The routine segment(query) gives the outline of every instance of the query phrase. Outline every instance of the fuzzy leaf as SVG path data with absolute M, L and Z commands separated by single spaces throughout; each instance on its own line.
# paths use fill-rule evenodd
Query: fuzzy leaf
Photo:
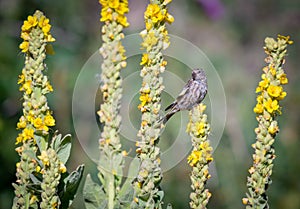
M 119 193 L 119 198 L 121 202 L 128 202 L 126 201 L 132 202 L 133 198 L 133 194 L 134 190 L 133 191 L 132 183 L 133 177 L 137 176 L 139 165 L 139 161 L 136 157 L 135 159 L 133 159 L 128 170 L 128 176 L 124 183 L 123 184 L 121 189 Z
M 48 146 L 47 140 L 46 138 L 48 137 L 44 136 L 35 134 L 34 137 L 35 140 L 37 144 L 40 151 L 41 152 L 44 150 L 46 150 Z
M 120 152 L 119 154 L 113 156 L 113 168 L 117 171 L 117 175 L 122 176 L 123 172 L 122 173 L 123 169 L 122 171 L 122 166 L 121 166 L 123 162 L 123 156 Z
M 57 131 L 56 130 L 53 136 L 52 135 L 51 148 L 53 148 L 56 152 L 59 148 L 59 146 L 61 142 L 61 139 L 62 135 L 57 133 L 59 132 Z
M 36 153 L 32 150 L 24 150 L 23 154 L 29 155 L 28 156 L 32 159 L 36 159 L 34 160 L 39 161 L 36 156 Z M 28 170 L 25 170 L 25 172 L 28 172 Z M 25 169 L 27 169 L 26 167 Z
M 123 195 L 119 197 L 119 201 L 122 209 L 125 208 L 130 208 L 131 202 L 132 204 L 134 194 L 134 190 L 133 187 L 129 187 L 125 194 L 123 194 Z
M 82 178 L 84 169 L 84 165 L 79 165 L 76 170 L 71 173 L 71 174 L 64 178 L 63 182 L 64 182 L 63 190 L 59 192 L 60 199 L 62 203 L 60 206 L 61 209 L 69 208 L 69 206 L 72 202 L 75 196 L 79 185 Z
M 39 174 L 35 173 L 36 175 L 32 174 L 29 174 L 30 178 L 33 183 L 33 184 L 38 185 L 42 184 L 41 183 L 41 180 L 37 178 L 39 177 L 35 176 L 37 175 Z
M 106 196 L 104 192 L 103 187 L 94 182 L 91 177 L 89 173 L 86 178 L 86 179 L 83 190 L 83 195 L 86 209 L 102 209 L 106 208 L 107 204 Z
M 67 135 L 63 138 L 61 139 L 59 144 L 57 148 L 58 149 L 55 149 L 59 158 L 62 162 L 62 163 L 66 164 L 66 163 L 69 158 L 71 150 L 71 135 L 69 134 Z

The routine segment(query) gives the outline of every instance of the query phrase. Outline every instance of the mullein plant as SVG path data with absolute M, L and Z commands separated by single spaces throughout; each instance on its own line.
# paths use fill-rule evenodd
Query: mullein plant
M 162 77 L 159 75 L 164 72 L 167 62 L 164 60 L 162 51 L 168 47 L 169 41 L 168 32 L 166 28 L 166 23 L 171 23 L 175 20 L 168 12 L 167 6 L 172 0 L 151 0 L 148 5 L 144 14 L 145 24 L 145 29 L 140 34 L 143 40 L 142 47 L 146 52 L 143 54 L 141 62 L 142 68 L 140 74 L 142 78 L 142 86 L 140 90 L 140 103 L 138 107 L 142 113 L 140 129 L 138 133 L 140 140 L 136 142 L 137 149 L 135 150 L 140 161 L 140 165 L 137 176 L 132 183 L 135 191 L 134 198 L 131 208 L 154 208 L 158 209 L 162 207 L 163 192 L 159 185 L 162 179 L 162 173 L 160 165 L 160 150 L 157 145 L 163 124 L 157 126 L 157 122 L 159 119 L 159 113 L 161 106 L 161 93 L 164 87 Z
M 273 162 L 276 156 L 274 147 L 275 137 L 279 131 L 278 123 L 276 119 L 279 114 L 280 116 L 282 107 L 280 106 L 279 102 L 285 98 L 287 94 L 283 89 L 283 85 L 289 83 L 282 65 L 285 63 L 285 57 L 287 54 L 287 46 L 293 43 L 288 35 L 287 37 L 278 35 L 277 40 L 267 37 L 265 40 L 265 45 L 264 49 L 267 56 L 264 61 L 268 64 L 262 69 L 263 72 L 258 86 L 256 89 L 256 93 L 258 93 L 256 106 L 254 107 L 254 111 L 256 114 L 256 118 L 258 122 L 258 126 L 255 130 L 256 136 L 256 142 L 251 146 L 254 148 L 253 163 L 249 170 L 250 175 L 247 179 L 247 184 L 248 190 L 247 197 L 243 199 L 243 204 L 245 204 L 247 209 L 256 208 L 266 209 L 269 208 L 268 201 L 268 197 L 266 193 L 268 188 L 271 183 L 271 177 L 273 166 Z
M 207 106 L 201 103 L 193 108 L 189 113 L 189 122 L 187 126 L 187 131 L 191 137 L 193 149 L 187 159 L 190 166 L 191 166 L 192 170 L 190 177 L 191 181 L 191 187 L 193 191 L 190 195 L 190 208 L 197 209 L 205 209 L 211 195 L 209 191 L 205 186 L 208 180 L 211 176 L 209 173 L 209 163 L 213 161 L 212 152 L 212 148 L 210 145 L 208 138 L 210 131 L 210 125 L 207 120 L 207 116 L 204 112 Z
M 124 162 L 125 157 L 128 153 L 122 149 L 119 133 L 121 121 L 120 110 L 120 106 L 122 95 L 122 79 L 120 75 L 121 69 L 126 67 L 126 61 L 125 50 L 121 42 L 124 37 L 123 28 L 130 26 L 125 15 L 129 10 L 127 0 L 100 0 L 99 2 L 102 7 L 100 22 L 105 23 L 102 27 L 102 45 L 99 51 L 103 58 L 103 62 L 101 66 L 101 88 L 103 102 L 98 113 L 100 121 L 103 125 L 103 129 L 99 141 L 99 146 L 98 177 L 102 185 L 97 185 L 88 174 L 85 184 L 84 191 L 85 204 L 86 208 L 106 208 L 110 209 L 117 208 L 126 208 L 127 201 L 125 199 L 126 194 L 123 195 L 122 191 L 126 192 L 128 191 L 121 190 L 122 186 L 122 182 Z
M 33 16 L 28 16 L 21 28 L 21 37 L 23 41 L 20 45 L 21 50 L 25 56 L 25 65 L 19 78 L 20 91 L 23 92 L 23 114 L 20 118 L 16 128 L 21 131 L 16 139 L 16 150 L 20 157 L 20 161 L 16 165 L 16 174 L 17 180 L 13 185 L 15 189 L 15 196 L 13 204 L 13 208 L 68 208 L 75 194 L 83 172 L 83 166 L 79 166 L 77 170 L 68 175 L 65 165 L 69 157 L 71 148 L 71 139 L 70 134 L 64 137 L 51 130 L 55 124 L 55 120 L 48 104 L 46 95 L 54 90 L 53 89 L 47 77 L 44 73 L 47 68 L 44 61 L 46 57 L 46 51 L 51 52 L 51 48 L 49 43 L 55 41 L 50 32 L 51 26 L 48 19 L 40 11 L 36 11 Z

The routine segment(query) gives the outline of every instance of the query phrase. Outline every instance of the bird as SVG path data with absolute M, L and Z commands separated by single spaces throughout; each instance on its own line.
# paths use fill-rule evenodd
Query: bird
M 208 89 L 207 82 L 207 78 L 205 73 L 203 69 L 194 69 L 192 72 L 192 78 L 187 81 L 189 82 L 187 82 L 178 96 L 175 101 L 165 108 L 165 111 L 168 111 L 166 115 L 158 121 L 163 123 L 164 124 L 176 113 L 182 110 L 190 110 L 195 106 L 201 103 L 205 97 L 207 93 Z

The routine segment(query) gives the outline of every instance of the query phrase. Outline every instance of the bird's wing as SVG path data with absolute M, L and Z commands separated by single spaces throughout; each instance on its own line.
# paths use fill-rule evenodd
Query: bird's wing
M 186 83 L 182 90 L 174 102 L 169 105 L 165 110 L 166 111 L 174 107 L 177 103 L 177 101 L 178 101 L 188 92 L 190 84 L 192 81 L 193 80 L 189 80 L 188 83 Z
M 177 101 L 181 100 L 184 95 L 186 95 L 189 90 L 189 88 L 193 81 L 191 80 L 189 80 L 185 85 L 180 93 L 176 99 L 176 101 Z

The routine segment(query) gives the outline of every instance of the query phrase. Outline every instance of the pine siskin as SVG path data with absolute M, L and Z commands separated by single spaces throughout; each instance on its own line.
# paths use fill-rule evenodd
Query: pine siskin
M 183 110 L 190 110 L 196 105 L 200 104 L 205 97 L 207 93 L 207 78 L 203 69 L 194 69 L 192 72 L 192 77 L 183 88 L 183 89 L 175 101 L 166 108 L 165 111 L 170 110 L 163 118 L 159 120 L 159 122 L 163 122 L 164 125 L 176 112 Z

